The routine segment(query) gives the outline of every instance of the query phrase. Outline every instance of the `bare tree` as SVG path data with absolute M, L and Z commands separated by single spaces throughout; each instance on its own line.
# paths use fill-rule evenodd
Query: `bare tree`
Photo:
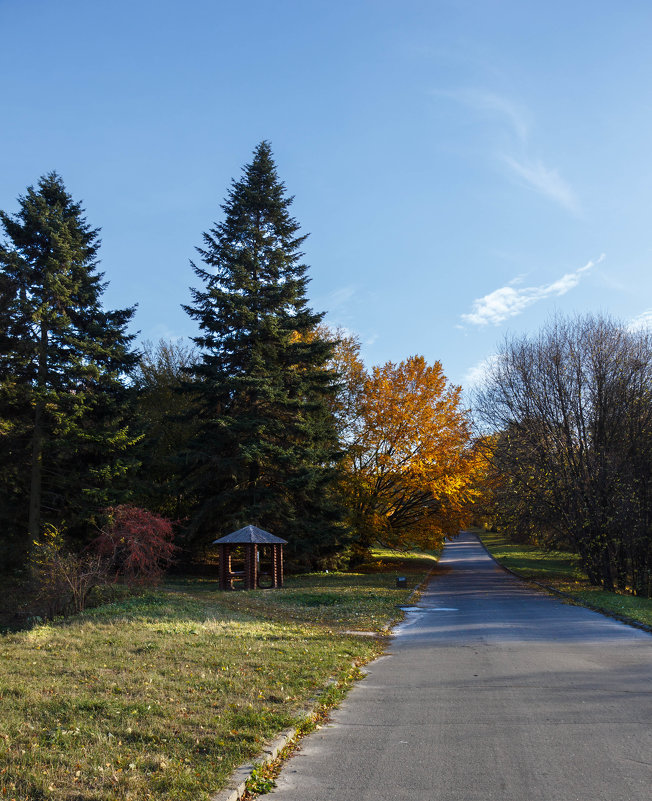
M 495 477 L 495 498 L 498 517 L 504 526 L 545 535 L 551 543 L 565 541 L 576 549 L 591 580 L 607 588 L 629 588 L 637 594 L 652 595 L 652 397 L 652 339 L 646 331 L 632 331 L 605 317 L 589 315 L 570 319 L 556 318 L 534 338 L 523 337 L 506 340 L 483 388 L 476 393 L 475 404 L 479 418 L 493 433 L 488 454 Z

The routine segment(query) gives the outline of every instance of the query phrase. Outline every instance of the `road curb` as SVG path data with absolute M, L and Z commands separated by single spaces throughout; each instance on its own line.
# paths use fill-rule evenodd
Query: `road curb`
M 652 626 L 641 622 L 629 617 L 577 598 L 571 594 L 536 580 L 522 576 L 504 565 L 491 553 L 480 537 L 476 534 L 478 540 L 487 554 L 501 569 L 520 580 L 538 587 L 551 594 L 559 596 L 569 601 L 574 605 L 586 608 L 616 620 L 632 627 L 640 629 L 648 633 L 652 633 Z
M 275 760 L 279 754 L 298 734 L 298 726 L 284 731 L 265 747 L 259 757 L 253 762 L 245 764 L 236 769 L 231 775 L 227 786 L 210 797 L 210 801 L 239 801 L 246 790 L 246 783 L 255 769 Z
M 273 762 L 285 747 L 300 736 L 301 723 L 295 727 L 285 730 L 263 748 L 259 756 L 254 761 L 241 765 L 232 772 L 225 787 L 210 796 L 210 801 L 240 801 L 247 789 L 246 784 L 255 769 Z M 432 577 L 438 565 L 439 559 L 419 584 L 414 588 L 404 603 L 409 604 L 425 588 Z M 392 628 L 401 622 L 398 618 L 393 624 L 379 632 L 375 632 L 374 636 L 381 638 L 390 637 Z M 313 705 L 300 716 L 303 723 L 315 713 L 315 709 L 318 699 L 314 699 Z M 360 636 L 362 632 L 343 632 L 348 635 Z M 366 672 L 366 665 L 362 666 L 357 666 L 360 671 Z M 324 689 L 335 681 L 331 680 Z
M 337 679 L 331 677 L 318 696 L 312 699 L 310 707 L 305 709 L 298 713 L 299 722 L 295 726 L 285 730 L 264 747 L 252 762 L 241 765 L 232 772 L 226 786 L 210 797 L 209 801 L 240 801 L 247 790 L 247 782 L 251 777 L 254 770 L 275 761 L 285 747 L 306 735 L 300 731 L 302 726 L 312 718 L 317 719 L 319 699 L 330 686 L 337 683 Z M 351 667 L 356 668 L 362 673 L 366 673 L 366 665 L 359 666 L 352 662 Z

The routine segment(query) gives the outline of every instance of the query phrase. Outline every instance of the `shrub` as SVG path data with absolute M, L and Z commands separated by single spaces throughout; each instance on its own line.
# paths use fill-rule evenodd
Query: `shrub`
M 93 543 L 95 553 L 107 561 L 110 571 L 118 578 L 122 578 L 129 583 L 147 584 L 155 582 L 172 562 L 176 547 L 172 542 L 174 534 L 172 521 L 141 508 L 127 505 L 120 505 L 106 510 L 110 521 Z
M 45 615 L 51 618 L 55 616 L 81 612 L 86 608 L 92 589 L 108 583 L 107 560 L 99 553 L 86 552 L 81 554 L 72 553 L 65 549 L 63 536 L 60 530 L 53 526 L 47 526 L 40 540 L 34 542 L 31 560 L 32 571 L 36 584 L 36 600 L 43 605 Z

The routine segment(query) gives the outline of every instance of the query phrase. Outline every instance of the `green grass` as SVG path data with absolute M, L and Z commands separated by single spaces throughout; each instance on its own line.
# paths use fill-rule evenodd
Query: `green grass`
M 556 584 L 561 583 L 565 585 L 577 581 L 584 583 L 588 580 L 581 570 L 578 556 L 569 552 L 559 551 L 548 551 L 528 544 L 514 543 L 499 534 L 481 531 L 477 531 L 483 543 L 496 559 L 506 567 L 524 577 Z
M 81 616 L 0 637 L 0 797 L 20 801 L 114 801 L 118 799 L 206 799 L 222 785 L 237 765 L 259 754 L 264 742 L 296 722 L 332 679 L 342 688 L 353 680 L 352 663 L 362 664 L 382 652 L 383 639 L 346 635 L 347 630 L 380 631 L 400 614 L 397 609 L 434 563 L 434 557 L 423 555 L 420 559 L 383 556 L 373 560 L 382 572 L 353 574 L 335 573 L 291 577 L 284 590 L 220 593 L 214 580 L 172 581 L 169 586 L 86 612 Z M 395 588 L 395 573 L 408 576 L 409 590 Z
M 511 542 L 501 535 L 478 530 L 478 534 L 487 548 L 499 562 L 517 574 L 527 579 L 533 579 L 568 594 L 578 603 L 594 607 L 612 614 L 627 618 L 652 626 L 652 600 L 616 592 L 607 592 L 590 584 L 586 575 L 581 569 L 578 555 L 561 551 L 547 551 L 532 545 Z
M 652 627 L 652 599 L 639 597 L 613 592 L 609 592 L 595 588 L 587 590 L 573 590 L 571 593 L 576 600 L 618 616 L 631 619 Z
M 272 590 L 237 592 L 221 596 L 222 602 L 235 612 L 258 614 L 281 621 L 300 621 L 342 630 L 358 630 L 382 632 L 397 616 L 397 598 L 404 598 L 422 581 L 426 571 L 435 565 L 437 557 L 433 554 L 396 552 L 378 549 L 373 551 L 373 558 L 358 568 L 358 572 L 339 572 L 304 574 L 290 577 L 282 591 Z M 214 592 L 215 582 L 194 581 L 191 588 L 184 581 L 173 585 L 197 598 L 201 597 L 205 587 Z M 399 573 L 407 578 L 408 592 L 396 589 L 396 578 Z

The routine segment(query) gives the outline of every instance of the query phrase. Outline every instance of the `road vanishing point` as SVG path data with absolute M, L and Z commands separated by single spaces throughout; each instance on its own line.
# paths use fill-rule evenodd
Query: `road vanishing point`
M 473 534 L 464 533 L 446 546 L 437 570 L 416 608 L 395 631 L 388 654 L 375 661 L 326 726 L 305 739 L 299 752 L 285 764 L 271 801 L 546 801 L 652 801 L 652 635 L 589 610 L 572 606 L 519 580 L 496 565 Z

